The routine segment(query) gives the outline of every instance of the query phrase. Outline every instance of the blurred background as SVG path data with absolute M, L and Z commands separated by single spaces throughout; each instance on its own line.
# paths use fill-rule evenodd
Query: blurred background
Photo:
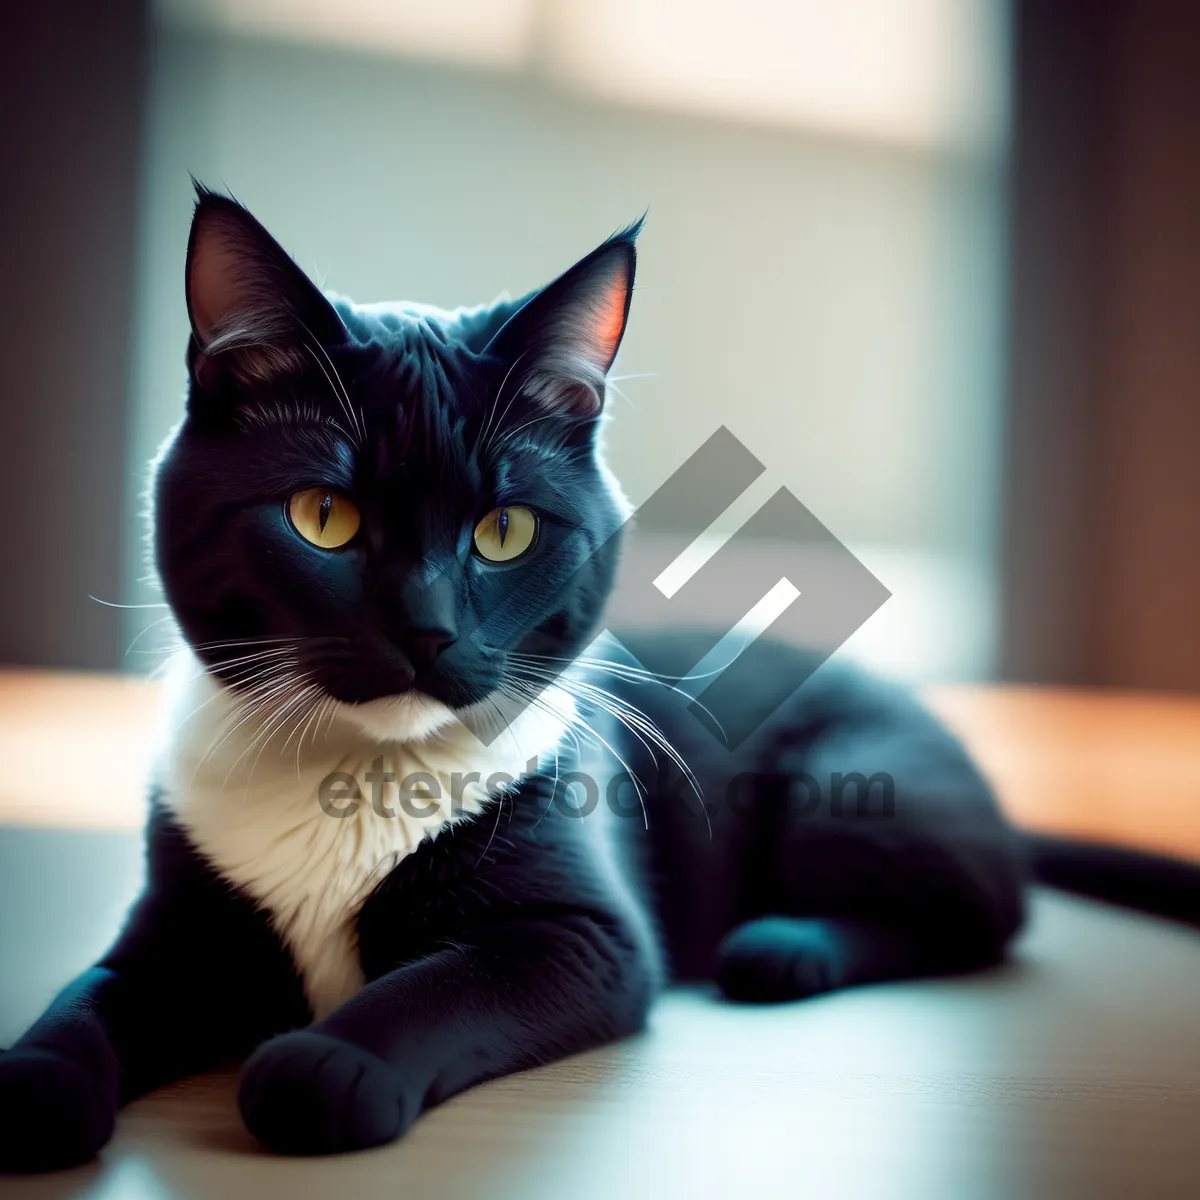
M 187 327 L 181 279 L 194 176 L 243 200 L 320 283 L 356 298 L 473 303 L 544 283 L 619 226 L 648 209 L 632 322 L 619 363 L 608 438 L 611 465 L 637 503 L 723 423 L 767 465 L 763 486 L 730 514 L 725 534 L 778 486 L 788 486 L 894 593 L 850 647 L 882 669 L 919 681 L 1002 679 L 1199 689 L 1200 361 L 1193 332 L 1200 307 L 1198 11 L 1194 4 L 956 0 L 738 0 L 117 0 L 12 6 L 4 17 L 4 400 L 9 578 L 0 598 L 0 660 L 20 664 L 146 671 L 157 659 L 128 646 L 159 613 L 102 604 L 148 605 L 140 512 L 148 459 L 181 412 Z

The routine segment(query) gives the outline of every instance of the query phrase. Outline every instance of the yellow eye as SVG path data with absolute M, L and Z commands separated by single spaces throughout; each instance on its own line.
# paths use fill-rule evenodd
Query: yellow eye
M 474 545 L 477 552 L 485 559 L 492 562 L 502 562 L 511 561 L 527 551 L 537 539 L 538 521 L 533 511 L 524 507 L 495 508 L 479 522 L 474 531 Z
M 289 501 L 288 510 L 292 524 L 302 537 L 318 547 L 330 549 L 337 548 L 349 542 L 358 531 L 361 518 L 357 507 L 341 493 L 323 488 L 310 488 L 294 494 Z

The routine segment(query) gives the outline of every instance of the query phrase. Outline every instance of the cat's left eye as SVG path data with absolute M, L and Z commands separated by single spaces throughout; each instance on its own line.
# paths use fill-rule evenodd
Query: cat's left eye
M 293 526 L 300 535 L 315 546 L 327 549 L 335 549 L 348 543 L 358 531 L 361 521 L 359 509 L 341 492 L 323 488 L 309 488 L 293 494 L 288 503 L 288 514 Z
M 528 508 L 519 505 L 492 509 L 475 527 L 473 541 L 476 552 L 487 561 L 498 563 L 511 561 L 528 551 L 536 540 L 538 529 L 537 515 Z

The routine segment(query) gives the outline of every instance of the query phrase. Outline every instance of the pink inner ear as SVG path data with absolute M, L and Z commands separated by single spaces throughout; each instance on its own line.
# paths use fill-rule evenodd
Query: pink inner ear
M 627 270 L 623 265 L 612 281 L 597 307 L 592 332 L 592 337 L 598 364 L 605 372 L 610 367 L 617 350 L 624 327 L 628 284 Z
M 192 315 L 196 330 L 202 342 L 208 343 L 218 326 L 228 321 L 231 316 L 247 307 L 247 300 L 237 282 L 236 269 L 236 253 L 225 238 L 214 231 L 208 232 L 194 254 L 190 274 L 190 294 Z

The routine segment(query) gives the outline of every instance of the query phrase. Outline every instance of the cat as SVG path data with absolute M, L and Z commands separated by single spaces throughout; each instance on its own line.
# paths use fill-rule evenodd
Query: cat
M 869 982 L 976 969 L 999 961 L 1023 923 L 1033 865 L 1076 862 L 1055 842 L 1032 843 L 1008 824 L 965 749 L 903 688 L 781 643 L 776 669 L 807 682 L 734 752 L 694 717 L 687 691 L 643 669 L 649 638 L 670 638 L 678 661 L 695 661 L 708 641 L 683 631 L 596 641 L 630 509 L 598 450 L 607 378 L 626 328 L 635 276 L 637 224 L 617 233 L 547 286 L 518 299 L 449 312 L 419 305 L 358 305 L 320 292 L 244 206 L 199 186 L 184 271 L 189 322 L 187 410 L 153 465 L 151 542 L 155 567 L 183 641 L 168 667 L 153 767 L 145 887 L 111 949 L 69 986 L 0 1062 L 0 1168 L 42 1171 L 87 1161 L 110 1139 L 120 1105 L 171 1080 L 240 1058 L 239 1112 L 258 1142 L 277 1153 L 322 1154 L 380 1145 L 399 1137 L 423 1111 L 473 1084 L 637 1033 L 667 982 L 711 980 L 732 1001 L 787 1001 Z M 849 807 L 823 781 L 855 776 L 868 782 Z M 1184 868 L 1167 910 L 1195 881 Z

